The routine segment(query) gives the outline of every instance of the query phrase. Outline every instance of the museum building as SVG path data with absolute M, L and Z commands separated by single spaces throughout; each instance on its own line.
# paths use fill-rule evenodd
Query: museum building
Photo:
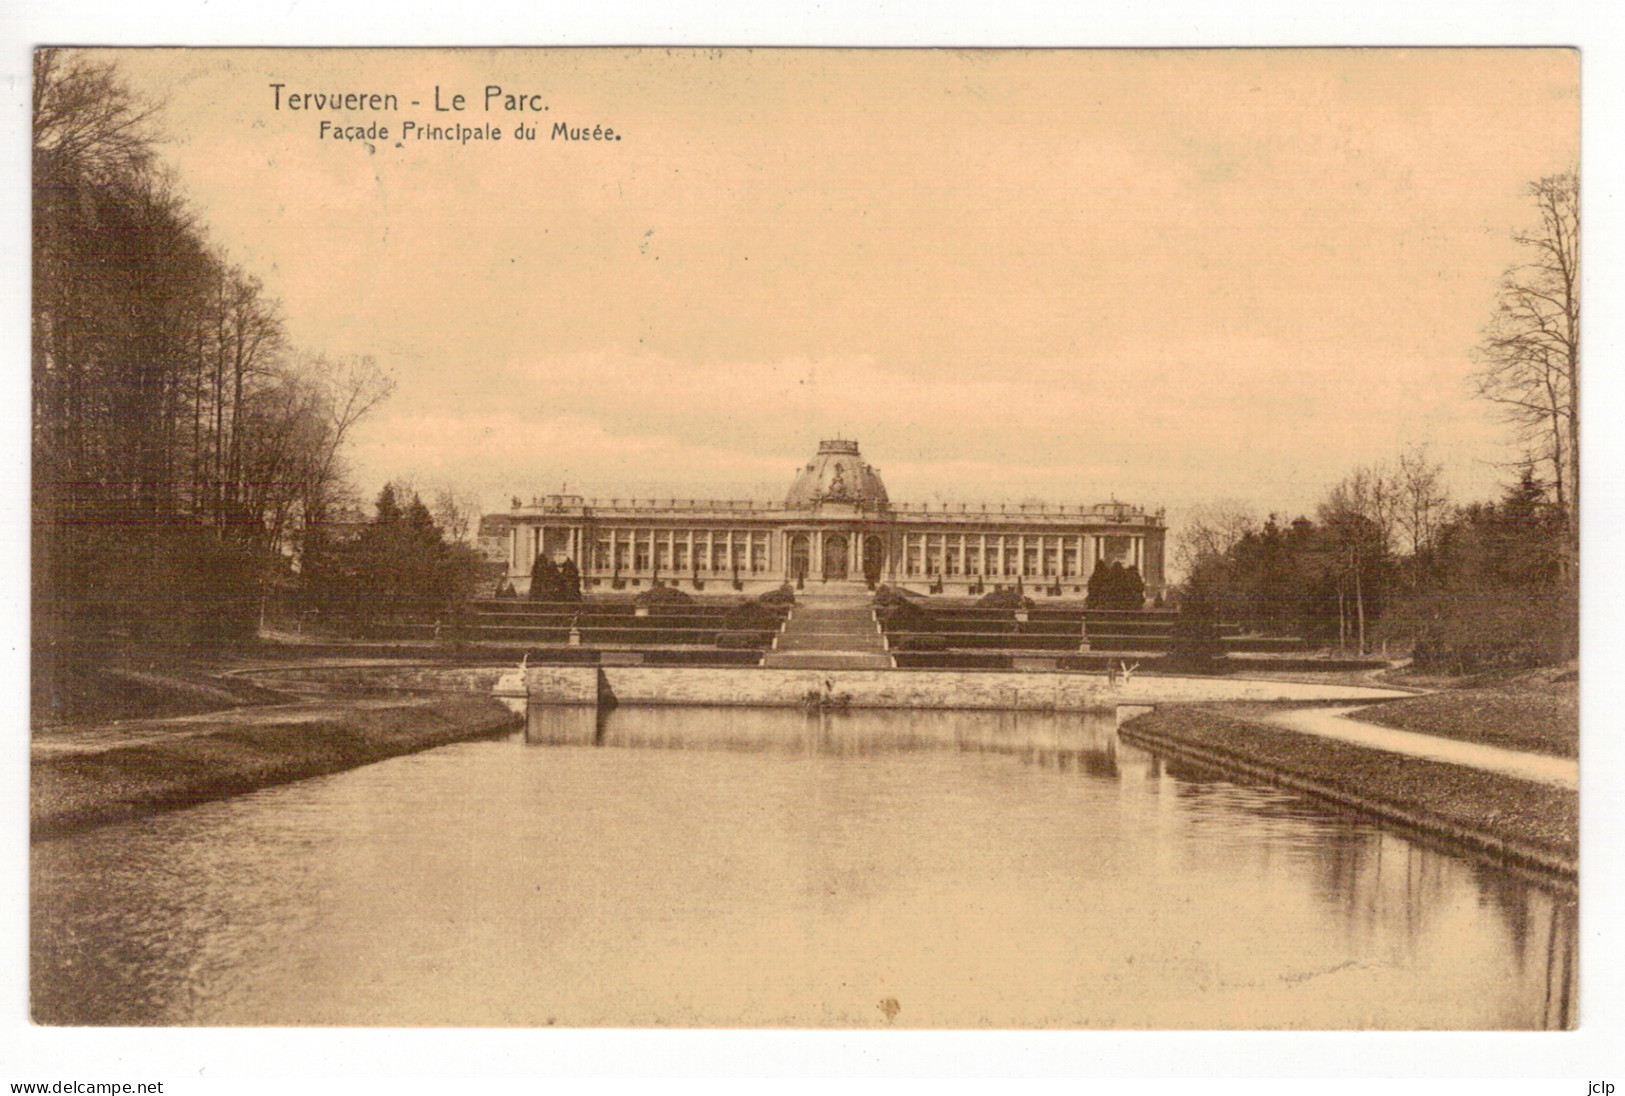
M 923 593 L 970 596 L 1019 583 L 1030 596 L 1082 594 L 1094 568 L 1112 562 L 1136 568 L 1152 597 L 1164 588 L 1165 514 L 1116 502 L 1082 506 L 998 503 L 915 504 L 891 502 L 878 470 L 863 460 L 856 440 L 822 440 L 815 456 L 798 470 L 783 502 L 669 499 L 590 499 L 568 494 L 545 495 L 525 504 L 516 499 L 507 519 L 509 578 L 520 593 L 525 592 L 536 555 L 545 553 L 556 562 L 574 560 L 588 592 L 647 588 L 657 581 L 689 590 L 759 592 L 788 582 L 808 585 L 847 582 L 896 585 Z

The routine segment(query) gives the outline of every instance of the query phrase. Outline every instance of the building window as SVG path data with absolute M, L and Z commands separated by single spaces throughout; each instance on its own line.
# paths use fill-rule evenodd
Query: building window
M 678 539 L 673 547 L 674 551 L 673 567 L 674 571 L 686 571 L 688 567 L 688 546 L 685 540 Z
M 981 550 L 979 545 L 967 545 L 965 552 L 965 570 L 967 575 L 982 575 L 982 567 Z
M 598 536 L 596 543 L 596 550 L 594 560 L 594 567 L 598 570 L 608 570 L 611 566 L 611 541 L 607 534 Z

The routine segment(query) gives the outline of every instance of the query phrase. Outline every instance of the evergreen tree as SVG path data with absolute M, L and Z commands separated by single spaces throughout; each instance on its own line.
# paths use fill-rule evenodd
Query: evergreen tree
M 1117 593 L 1117 603 L 1114 607 L 1124 610 L 1139 610 L 1143 608 L 1145 599 L 1145 586 L 1136 566 L 1131 565 L 1121 571 Z
M 539 553 L 534 560 L 531 576 L 530 600 L 555 602 L 564 600 L 560 573 L 553 561 L 544 553 Z
M 569 602 L 580 602 L 582 598 L 580 572 L 574 560 L 567 557 L 559 567 L 560 599 Z
M 1218 627 L 1217 604 L 1207 589 L 1197 586 L 1187 592 L 1181 602 L 1172 637 L 1171 658 L 1181 668 L 1200 672 L 1213 669 L 1226 656 Z

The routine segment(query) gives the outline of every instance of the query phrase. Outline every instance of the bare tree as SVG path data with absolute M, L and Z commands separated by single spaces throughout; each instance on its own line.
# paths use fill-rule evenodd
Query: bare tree
M 1450 516 L 1449 493 L 1442 481 L 1443 466 L 1432 460 L 1426 444 L 1418 444 L 1403 452 L 1398 459 L 1391 478 L 1397 497 L 1396 518 L 1399 529 L 1404 535 L 1411 555 L 1428 551 L 1434 544 L 1440 530 Z
M 1174 540 L 1172 558 L 1177 569 L 1188 576 L 1202 560 L 1221 556 L 1246 535 L 1257 530 L 1259 523 L 1251 507 L 1237 499 L 1223 499 L 1209 503 L 1197 504 L 1187 511 Z
M 1540 179 L 1528 186 L 1541 220 L 1537 227 L 1514 233 L 1513 241 L 1525 250 L 1525 260 L 1509 267 L 1501 278 L 1497 306 L 1476 353 L 1481 368 L 1474 378 L 1478 394 L 1497 404 L 1524 444 L 1528 444 L 1549 475 L 1548 486 L 1567 523 L 1568 558 L 1564 570 L 1571 574 L 1577 569 L 1579 518 L 1579 348 L 1580 344 L 1579 269 L 1580 214 L 1577 176 L 1573 171 Z
M 73 664 L 80 654 L 120 637 L 212 639 L 241 636 L 252 617 L 244 610 L 256 579 L 262 596 L 277 574 L 302 563 L 300 533 L 319 528 L 325 509 L 345 493 L 340 451 L 353 424 L 388 394 L 392 383 L 371 361 L 294 360 L 276 306 L 253 275 L 227 261 L 154 153 L 154 116 L 109 64 L 82 53 L 44 49 L 34 54 L 32 234 L 32 580 L 37 660 L 35 682 L 47 699 L 83 680 Z
M 369 355 L 335 362 L 319 356 L 306 365 L 307 372 L 326 394 L 321 408 L 325 427 L 322 445 L 312 454 L 309 474 L 303 484 L 302 509 L 306 526 L 318 525 L 325 519 L 327 510 L 342 482 L 341 452 L 351 428 L 393 393 L 395 382 Z
M 66 173 L 90 185 L 106 186 L 142 175 L 152 162 L 154 107 L 135 98 L 111 64 L 96 64 L 77 54 L 54 48 L 41 48 L 33 56 L 32 134 L 35 184 L 60 182 Z
M 1333 487 L 1319 507 L 1319 517 L 1335 548 L 1339 562 L 1337 573 L 1340 639 L 1345 643 L 1352 631 L 1363 654 L 1367 646 L 1367 584 L 1390 552 L 1399 513 L 1400 494 L 1394 474 L 1380 467 L 1360 468 Z M 1353 619 L 1348 614 L 1352 605 Z
M 448 485 L 439 488 L 435 491 L 430 509 L 436 523 L 448 541 L 454 543 L 470 543 L 474 537 L 481 512 L 479 496 L 467 490 Z

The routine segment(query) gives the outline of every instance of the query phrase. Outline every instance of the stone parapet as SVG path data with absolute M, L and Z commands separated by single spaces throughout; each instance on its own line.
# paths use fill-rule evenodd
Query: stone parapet
M 525 675 L 531 703 L 553 705 L 597 705 L 599 669 L 595 666 L 538 666 L 528 668 Z
M 1411 694 L 1390 689 L 1213 678 L 1142 676 L 1112 683 L 1105 675 L 1061 672 L 997 672 L 614 666 L 600 670 L 619 705 L 639 705 L 800 707 L 812 703 L 857 708 L 906 708 L 1061 711 L 1111 708 L 1121 704 L 1340 699 L 1377 700 Z M 533 667 L 527 672 L 532 704 L 584 705 L 596 703 L 597 667 Z

